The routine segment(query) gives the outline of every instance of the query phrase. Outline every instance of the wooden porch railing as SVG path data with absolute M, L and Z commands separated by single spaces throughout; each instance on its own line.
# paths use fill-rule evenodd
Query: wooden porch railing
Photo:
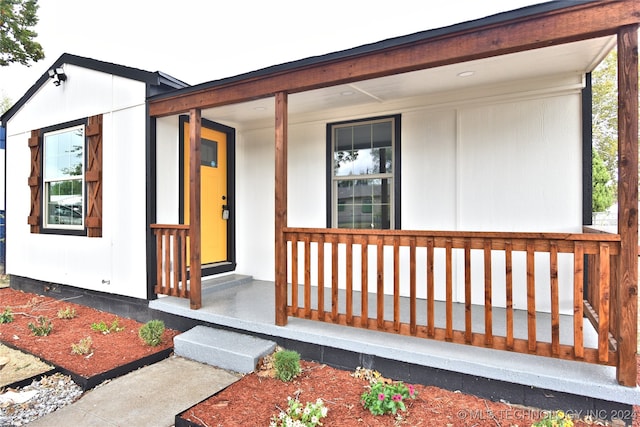
M 157 263 L 155 292 L 159 294 L 175 296 L 185 298 L 190 298 L 190 292 L 187 279 L 187 251 L 189 235 L 189 225 L 174 225 L 152 224 L 151 228 L 156 237 L 156 255 Z
M 609 302 L 615 289 L 614 261 L 620 250 L 620 236 L 612 234 L 453 232 L 285 228 L 284 235 L 288 244 L 287 257 L 291 295 L 287 297 L 287 314 L 291 316 L 369 329 L 491 348 L 615 366 L 618 360 L 614 330 L 616 311 Z M 536 320 L 540 314 L 536 306 L 536 282 L 542 279 L 535 266 L 535 255 L 544 252 L 550 266 L 544 281 L 550 283 L 550 343 L 537 338 Z M 454 251 L 464 260 L 464 290 L 464 328 L 454 328 L 453 275 Z M 573 343 L 560 343 L 560 290 L 570 286 L 573 297 Z M 505 285 L 505 335 L 496 334 L 494 328 L 493 283 L 498 274 Z M 483 305 L 471 305 L 472 271 L 471 252 L 481 254 L 484 266 Z M 514 336 L 514 298 L 526 292 L 526 339 Z M 587 310 L 598 334 L 597 348 L 586 347 L 584 343 L 583 318 Z M 558 254 L 573 254 L 572 279 L 560 284 Z M 443 327 L 437 327 L 435 319 L 435 290 L 445 295 Z M 401 275 L 408 284 L 407 298 L 408 321 L 401 321 Z M 484 332 L 472 331 L 472 310 L 484 312 Z M 526 273 L 520 278 L 514 270 L 514 254 L 519 252 L 526 261 Z M 384 289 L 392 290 L 393 313 L 384 313 Z M 492 267 L 492 254 L 501 251 L 505 267 L 503 272 Z M 387 269 L 393 264 L 393 283 L 385 283 L 385 255 L 392 256 L 393 261 L 387 260 Z M 588 264 L 588 303 L 584 296 L 585 258 Z M 360 310 L 354 313 L 354 300 L 357 296 L 354 287 L 361 291 Z M 426 304 L 426 318 L 417 318 L 417 304 Z M 375 294 L 376 309 L 369 310 L 369 294 Z M 418 247 L 426 261 L 418 266 L 416 254 Z M 424 283 L 417 283 L 417 269 L 424 269 L 420 276 L 425 278 Z M 444 253 L 444 260 L 433 257 L 436 250 Z M 354 273 L 359 276 L 359 288 L 354 285 Z M 426 299 L 417 298 L 419 286 Z M 522 287 L 513 286 L 517 279 L 526 285 Z M 369 274 L 370 268 L 376 270 L 376 275 Z M 339 295 L 344 295 L 345 301 L 338 301 Z M 319 284 L 313 291 L 312 283 Z M 325 308 L 325 298 L 330 306 Z

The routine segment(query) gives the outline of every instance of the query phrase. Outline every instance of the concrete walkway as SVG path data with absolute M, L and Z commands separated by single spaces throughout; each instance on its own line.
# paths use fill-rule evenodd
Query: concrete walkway
M 75 426 L 94 427 L 112 427 L 117 426 L 140 427 L 165 427 L 173 426 L 177 414 L 221 390 L 239 379 L 241 375 L 179 357 L 173 356 L 162 361 L 122 376 L 87 392 L 76 402 L 30 423 L 29 427 Z

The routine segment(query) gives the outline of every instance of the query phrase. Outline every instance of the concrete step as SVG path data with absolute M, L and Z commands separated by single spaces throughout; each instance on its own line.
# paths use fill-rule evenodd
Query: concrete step
M 236 274 L 229 274 L 231 275 L 218 276 L 211 278 L 203 278 L 201 285 L 201 293 L 203 296 L 208 294 L 219 290 L 226 289 L 233 286 L 240 285 L 251 282 L 254 278 L 252 276 Z
M 179 356 L 240 373 L 249 373 L 254 371 L 260 359 L 275 350 L 276 343 L 248 335 L 199 325 L 174 338 L 174 353 Z

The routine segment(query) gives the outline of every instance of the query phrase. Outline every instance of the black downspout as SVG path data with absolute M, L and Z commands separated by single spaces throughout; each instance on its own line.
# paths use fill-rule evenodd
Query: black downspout
M 592 225 L 592 199 L 593 195 L 592 172 L 592 152 L 593 148 L 592 119 L 593 100 L 592 95 L 592 77 L 590 72 L 585 75 L 585 86 L 582 92 L 582 158 L 583 170 L 582 174 L 583 178 L 583 226 Z M 584 254 L 583 294 L 588 296 L 588 285 L 589 279 L 588 274 L 589 270 L 588 265 L 588 256 Z
M 583 225 L 592 225 L 592 157 L 592 84 L 591 73 L 587 73 L 585 77 L 585 87 L 582 91 L 582 134 L 583 178 Z

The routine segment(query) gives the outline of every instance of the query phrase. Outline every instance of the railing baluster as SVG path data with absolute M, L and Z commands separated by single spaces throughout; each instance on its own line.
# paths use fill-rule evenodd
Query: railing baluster
M 384 257 L 383 250 L 384 252 L 383 240 L 383 236 L 378 236 L 377 241 L 377 325 L 378 329 L 384 329 Z
M 346 321 L 348 325 L 353 326 L 353 250 L 352 246 L 353 240 L 353 236 L 349 235 L 346 238 L 346 284 Z
M 331 289 L 332 287 L 331 296 L 331 305 L 332 321 L 337 323 L 338 319 L 338 295 L 339 275 L 338 252 L 339 247 L 338 242 L 337 236 L 335 236 L 331 243 L 332 257 L 332 278 Z
M 361 236 L 360 242 L 361 244 L 361 315 L 362 327 L 368 327 L 368 258 L 368 240 L 367 236 Z
M 610 250 L 609 245 L 605 243 L 601 243 L 599 249 L 599 294 L 598 298 L 599 302 L 598 318 L 599 316 L 598 331 L 598 346 L 599 362 L 608 362 L 609 317 L 610 283 Z
M 434 337 L 435 333 L 435 313 L 434 278 L 434 240 L 430 237 L 427 241 L 427 264 L 426 268 L 427 284 L 427 333 L 429 337 Z
M 187 248 L 189 243 L 188 240 L 188 230 L 184 229 L 179 231 L 181 236 L 179 244 L 180 248 L 180 271 L 181 297 L 186 298 L 190 298 L 190 292 L 187 286 Z
M 531 352 L 535 352 L 537 347 L 536 328 L 536 318 L 535 295 L 535 247 L 533 241 L 527 241 L 526 245 L 527 255 L 527 308 L 528 330 L 528 350 Z
M 512 242 L 508 240 L 505 244 L 505 266 L 506 274 L 505 272 L 506 290 L 506 344 L 508 349 L 514 349 L 514 323 L 513 300 L 513 282 L 512 259 Z
M 471 343 L 473 338 L 472 325 L 472 291 L 471 284 L 472 286 L 471 273 L 471 239 L 465 239 L 464 246 L 465 268 L 465 342 Z
M 157 262 L 156 271 L 156 281 L 155 292 L 158 294 L 165 294 L 166 292 L 162 274 L 162 262 L 163 234 L 157 230 L 153 230 L 156 235 L 156 258 Z
M 410 314 L 410 334 L 415 335 L 417 331 L 416 320 L 417 322 L 416 309 L 416 299 L 417 295 L 416 284 L 416 248 L 415 239 L 411 238 L 409 242 L 410 252 L 410 308 L 409 306 Z
M 452 284 L 452 243 L 451 239 L 447 239 L 445 244 L 446 254 L 446 324 L 445 340 L 453 340 L 453 307 Z
M 310 236 L 306 233 L 303 238 L 304 244 L 304 301 L 304 313 L 306 319 L 311 317 L 311 252 Z
M 489 346 L 493 344 L 492 315 L 492 259 L 491 242 L 489 239 L 485 239 L 484 244 L 484 303 L 485 325 L 485 345 Z
M 399 242 L 399 238 L 397 235 L 394 239 L 393 255 L 394 271 L 394 283 L 393 300 L 394 312 L 393 316 L 394 320 L 394 330 L 399 332 L 400 328 L 400 267 Z
M 560 341 L 559 337 L 560 331 L 559 296 L 558 271 L 558 248 L 556 242 L 551 242 L 550 247 L 550 267 L 551 319 L 552 350 L 553 356 L 558 356 L 560 351 Z
M 175 283 L 172 287 L 171 278 L 171 262 L 170 255 L 171 253 L 170 248 L 172 239 L 172 235 L 175 233 L 171 231 L 167 231 L 166 238 L 166 242 L 167 244 L 164 249 L 164 258 L 165 256 L 164 265 L 164 278 L 167 288 L 168 295 L 175 296 L 178 294 L 175 290 Z
M 325 252 L 324 235 L 320 235 L 318 239 L 318 282 L 317 297 L 318 299 L 317 304 L 318 316 L 319 320 L 324 321 L 325 319 L 324 299 L 325 281 L 325 263 L 324 258 Z
M 173 257 L 172 255 L 173 263 L 173 268 L 171 268 L 173 275 L 173 290 L 172 295 L 179 296 L 181 295 L 179 272 L 176 263 L 178 262 L 179 250 L 179 230 L 173 230 L 171 233 L 173 240 Z
M 583 309 L 584 303 L 583 289 L 584 283 L 584 247 L 582 243 L 576 241 L 574 252 L 574 283 L 573 281 L 574 291 L 573 297 L 574 303 L 573 323 L 574 335 L 574 356 L 580 359 L 584 358 L 583 316 L 584 317 Z
M 291 265 L 291 275 L 292 301 L 291 305 L 294 313 L 297 315 L 298 305 L 298 246 L 298 237 L 296 233 L 291 236 L 291 248 L 292 252 Z

